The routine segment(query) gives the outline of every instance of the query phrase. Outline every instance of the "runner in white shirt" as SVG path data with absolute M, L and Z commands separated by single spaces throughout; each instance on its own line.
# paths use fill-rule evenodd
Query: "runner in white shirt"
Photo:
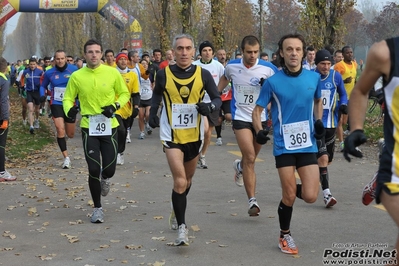
M 209 41 L 205 41 L 200 44 L 199 49 L 201 59 L 197 60 L 192 64 L 198 65 L 210 72 L 214 80 L 216 85 L 218 84 L 220 79 L 224 74 L 224 68 L 222 64 L 215 60 L 213 60 L 214 53 L 214 49 L 212 45 Z M 205 129 L 204 143 L 198 162 L 197 167 L 203 169 L 207 169 L 208 167 L 206 163 L 205 156 L 207 149 L 209 146 L 211 138 L 211 134 L 215 126 L 219 125 L 219 112 L 213 112 L 208 117 L 204 117 Z M 203 101 L 207 103 L 211 102 L 209 95 L 206 92 Z
M 258 59 L 260 47 L 260 43 L 256 36 L 248 35 L 241 41 L 242 58 L 230 61 L 226 66 L 224 76 L 219 80 L 218 89 L 221 92 L 228 84 L 231 80 L 233 95 L 231 102 L 231 109 L 233 121 L 233 127 L 238 145 L 242 155 L 242 159 L 236 159 L 233 165 L 235 170 L 235 181 L 238 186 L 245 186 L 246 191 L 249 201 L 249 207 L 248 214 L 251 216 L 258 216 L 260 209 L 255 197 L 256 177 L 254 167 L 256 158 L 261 148 L 260 144 L 256 143 L 256 134 L 252 122 L 252 112 L 259 94 L 262 80 L 266 79 L 275 74 L 278 70 L 274 65 L 268 62 Z M 266 115 L 263 111 L 261 119 L 263 128 L 266 128 Z

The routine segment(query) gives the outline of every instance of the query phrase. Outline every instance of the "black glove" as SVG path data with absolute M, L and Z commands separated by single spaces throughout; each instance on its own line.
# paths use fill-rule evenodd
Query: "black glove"
M 268 130 L 261 130 L 257 133 L 256 137 L 256 141 L 257 143 L 262 145 L 267 143 L 268 139 L 269 140 L 271 139 L 267 136 L 269 132 Z
M 41 103 L 45 102 L 47 97 L 45 96 L 40 96 L 39 100 L 40 102 Z
M 211 105 L 211 103 L 207 103 L 201 102 L 196 104 L 197 105 L 197 109 L 198 113 L 199 113 L 204 116 L 208 116 L 213 111 Z
M 104 111 L 101 113 L 108 118 L 110 118 L 115 114 L 113 113 L 117 110 L 116 109 L 113 105 L 107 105 L 109 106 L 101 107 Z
M 73 108 L 72 106 L 68 112 L 67 116 L 70 118 L 72 118 L 76 117 L 76 116 L 79 111 L 79 107 L 77 106 L 73 106 Z
M 150 73 L 151 72 L 147 69 L 145 72 L 146 75 L 149 75 Z
M 139 113 L 139 109 L 138 108 L 134 108 L 133 110 L 132 117 L 135 118 L 136 118 Z
M 364 135 L 364 131 L 359 129 L 354 131 L 348 136 L 347 136 L 344 142 L 344 149 L 343 154 L 344 152 L 344 158 L 350 163 L 351 159 L 348 154 L 350 154 L 356 157 L 360 158 L 364 157 L 360 150 L 359 150 L 355 148 L 359 146 L 367 141 L 367 137 Z
M 345 104 L 341 104 L 339 108 L 339 110 L 341 113 L 346 115 L 347 113 L 348 115 L 348 106 Z
M 259 82 L 260 86 L 263 86 L 263 84 L 265 80 L 264 78 L 261 78 Z
M 315 128 L 314 138 L 315 137 L 317 139 L 322 139 L 325 135 L 325 130 L 323 122 L 319 119 L 315 122 L 314 126 Z
M 151 107 L 150 111 L 149 120 L 149 126 L 152 128 L 160 127 L 160 123 L 158 115 L 157 116 L 158 110 L 158 106 L 156 107 Z

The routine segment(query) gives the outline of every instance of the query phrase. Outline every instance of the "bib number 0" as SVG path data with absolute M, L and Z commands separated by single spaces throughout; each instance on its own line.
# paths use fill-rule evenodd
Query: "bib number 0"
M 101 114 L 101 115 L 90 116 L 89 119 L 89 135 L 92 136 L 107 136 L 112 134 L 111 121 L 111 119 L 106 117 L 105 116 Z

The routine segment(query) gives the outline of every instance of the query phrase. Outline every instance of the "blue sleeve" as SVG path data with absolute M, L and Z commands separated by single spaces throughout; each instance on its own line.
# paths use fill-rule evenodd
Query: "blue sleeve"
M 264 108 L 267 108 L 268 103 L 270 102 L 271 96 L 272 87 L 268 79 L 266 79 L 261 88 L 259 96 L 256 102 L 256 105 L 258 105 Z
M 44 75 L 44 77 L 41 85 L 40 86 L 40 96 L 45 96 L 45 93 L 46 89 L 48 86 L 50 82 L 49 78 L 47 74 L 45 74 L 49 72 L 46 72 Z
M 320 75 L 318 74 L 317 88 L 316 89 L 314 97 L 316 99 L 320 99 L 321 97 L 322 84 Z
M 340 105 L 342 104 L 346 104 L 348 103 L 348 99 L 341 74 L 335 70 L 334 81 L 337 87 L 337 91 L 339 95 L 339 101 Z

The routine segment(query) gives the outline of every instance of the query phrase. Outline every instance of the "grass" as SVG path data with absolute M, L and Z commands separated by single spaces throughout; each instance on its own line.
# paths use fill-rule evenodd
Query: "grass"
M 36 129 L 34 135 L 30 134 L 29 130 L 29 126 L 23 126 L 22 119 L 22 104 L 16 88 L 12 87 L 11 86 L 9 95 L 11 108 L 10 119 L 10 124 L 6 146 L 7 167 L 19 167 L 28 165 L 31 163 L 36 163 L 40 158 L 42 162 L 49 156 L 47 152 L 48 148 L 55 149 L 47 146 L 55 144 L 55 139 L 53 131 L 50 125 L 50 119 L 46 116 L 42 116 L 39 118 L 40 124 L 40 129 Z

